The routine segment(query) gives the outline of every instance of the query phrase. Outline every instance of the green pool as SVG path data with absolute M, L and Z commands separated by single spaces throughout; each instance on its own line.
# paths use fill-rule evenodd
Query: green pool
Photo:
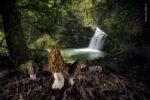
M 61 51 L 62 57 L 63 55 L 64 60 L 68 61 L 81 60 L 93 60 L 98 58 L 103 57 L 107 54 L 106 53 L 101 51 L 90 49 L 86 48 L 83 48 L 79 49 L 62 49 Z

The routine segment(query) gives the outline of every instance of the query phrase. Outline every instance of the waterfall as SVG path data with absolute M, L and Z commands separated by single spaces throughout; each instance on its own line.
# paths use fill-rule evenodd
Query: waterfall
M 96 50 L 101 50 L 103 47 L 105 40 L 107 36 L 107 34 L 97 27 L 96 26 L 96 30 L 91 40 L 88 48 Z

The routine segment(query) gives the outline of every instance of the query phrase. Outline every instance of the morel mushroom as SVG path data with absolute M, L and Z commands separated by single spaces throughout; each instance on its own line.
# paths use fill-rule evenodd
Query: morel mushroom
M 52 47 L 50 51 L 49 57 L 48 60 L 48 68 L 51 73 L 52 71 L 52 73 L 54 77 L 54 83 L 52 85 L 52 89 L 61 89 L 64 85 L 64 78 L 62 73 L 64 69 L 64 61 L 60 51 L 57 47 Z
M 28 72 L 30 76 L 31 81 L 32 80 L 36 80 L 36 79 L 35 66 L 33 65 L 33 61 L 30 60 L 27 64 L 28 64 Z
M 83 61 L 78 61 L 78 60 L 74 62 L 70 67 L 68 71 L 68 72 L 71 77 L 69 80 L 69 82 L 72 86 L 74 83 L 74 78 L 80 73 L 81 69 L 87 68 L 86 67 L 86 63 Z

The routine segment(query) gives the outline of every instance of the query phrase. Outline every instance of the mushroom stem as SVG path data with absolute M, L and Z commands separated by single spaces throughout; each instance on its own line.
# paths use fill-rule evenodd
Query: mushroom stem
M 69 83 L 72 85 L 74 85 L 74 77 L 72 77 L 69 79 Z
M 64 78 L 62 73 L 60 72 L 52 74 L 54 75 L 54 83 L 53 81 L 52 89 L 61 89 L 64 85 Z
M 36 74 L 30 74 L 30 79 L 32 80 L 36 80 Z

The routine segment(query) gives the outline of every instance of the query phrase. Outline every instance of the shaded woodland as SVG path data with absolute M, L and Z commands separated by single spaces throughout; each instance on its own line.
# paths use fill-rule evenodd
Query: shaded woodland
M 88 100 L 100 100 L 98 99 L 107 100 L 149 100 L 150 98 L 150 51 L 150 37 L 149 6 L 147 1 L 127 0 L 1 0 L 0 3 L 0 99 L 25 100 L 34 99 L 41 100 L 45 99 L 60 100 L 75 100 L 79 99 Z M 86 65 L 89 67 L 96 66 L 101 66 L 102 70 L 96 69 L 92 71 L 86 69 L 80 72 L 78 76 L 75 79 L 75 83 L 72 87 L 67 80 L 69 76 L 67 72 L 71 64 L 71 63 L 65 61 L 66 67 L 64 72 L 65 84 L 61 90 L 53 90 L 51 87 L 53 79 L 52 73 L 40 69 L 48 63 L 47 57 L 43 56 L 43 51 L 57 45 L 60 49 L 73 48 L 83 48 L 88 46 L 92 36 L 93 36 L 95 27 L 98 27 L 108 34 L 102 51 L 108 53 L 105 57 L 95 59 L 91 61 L 87 61 Z M 37 79 L 33 81 L 29 79 L 29 75 L 27 71 L 27 63 L 29 60 L 33 60 L 38 68 L 37 75 Z

